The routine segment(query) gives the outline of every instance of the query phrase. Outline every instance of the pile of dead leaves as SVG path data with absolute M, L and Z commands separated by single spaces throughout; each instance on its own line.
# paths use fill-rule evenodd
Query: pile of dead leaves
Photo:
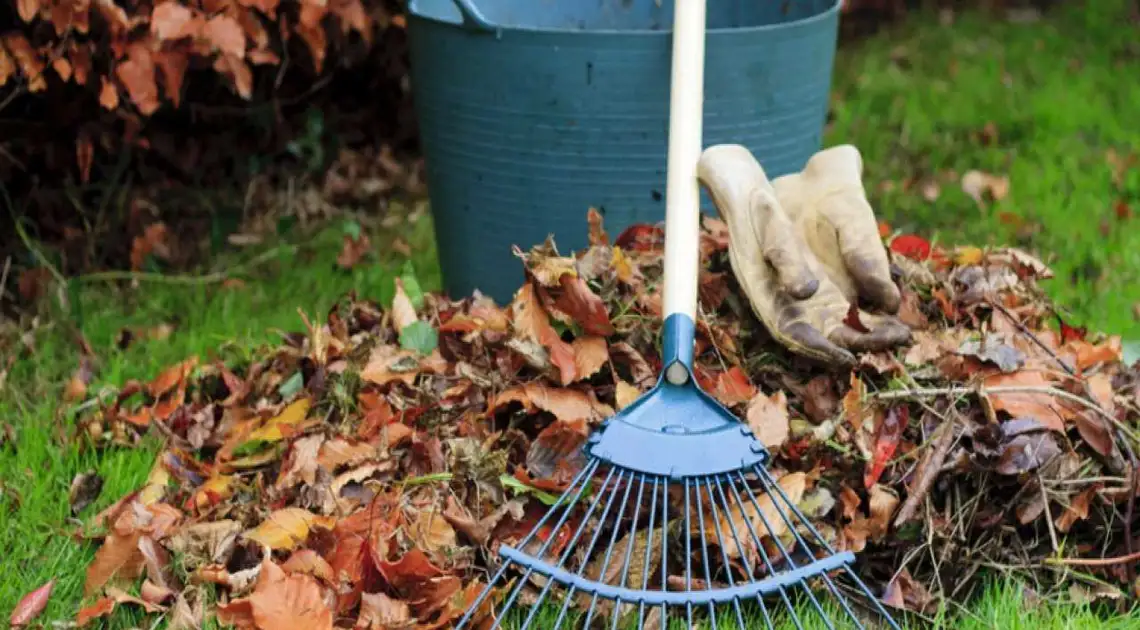
M 658 344 L 663 233 L 658 226 L 636 225 L 610 241 L 597 214 L 590 212 L 590 248 L 560 256 L 551 241 L 519 254 L 529 278 L 505 308 L 478 294 L 454 302 L 421 291 L 411 275 L 399 278 L 393 303 L 381 305 L 351 295 L 250 364 L 191 359 L 167 369 L 148 383 L 128 383 L 115 398 L 77 417 L 79 429 L 101 447 L 132 446 L 148 431 L 163 435 L 165 445 L 145 485 L 100 513 L 78 536 L 100 545 L 88 570 L 82 624 L 124 605 L 167 615 L 171 628 L 195 628 L 209 614 L 240 628 L 437 628 L 451 626 L 479 593 L 497 546 L 528 532 L 584 462 L 579 449 L 591 429 L 653 386 L 661 364 Z M 774 474 L 802 473 L 812 488 L 819 528 L 840 548 L 860 552 L 861 572 L 890 605 L 923 612 L 942 598 L 965 599 L 985 569 L 1009 570 L 1086 594 L 1131 596 L 1131 564 L 1118 559 L 1133 552 L 1136 426 L 1140 373 L 1122 365 L 1119 339 L 1095 337 L 1060 322 L 1036 285 L 1051 274 L 1043 263 L 1020 250 L 940 249 L 912 235 L 886 236 L 905 302 L 900 317 L 914 329 L 914 344 L 896 351 L 862 355 L 857 369 L 839 372 L 799 361 L 772 342 L 741 298 L 727 262 L 724 225 L 708 219 L 703 231 L 696 374 L 702 386 L 750 424 L 775 453 Z

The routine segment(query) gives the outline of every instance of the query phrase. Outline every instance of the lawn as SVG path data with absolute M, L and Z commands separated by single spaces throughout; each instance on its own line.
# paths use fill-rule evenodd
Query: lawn
M 1140 40 L 1135 26 L 1122 26 L 1126 2 L 1101 0 L 1084 6 L 1062 6 L 1038 23 L 1015 24 L 958 14 L 952 27 L 942 25 L 937 15 L 923 15 L 839 53 L 833 117 L 826 141 L 855 143 L 865 155 L 868 186 L 880 218 L 899 230 L 918 231 L 944 242 L 970 243 L 1013 242 L 1047 255 L 1057 275 L 1049 288 L 1073 324 L 1140 339 L 1135 309 L 1140 302 L 1140 232 L 1129 221 L 1140 221 L 1140 170 L 1119 168 L 1131 152 L 1140 152 L 1140 131 L 1121 113 L 1140 100 L 1140 84 L 1125 78 L 1140 76 Z M 395 228 L 369 228 L 377 257 L 346 272 L 334 264 L 348 217 L 340 221 L 313 235 L 288 235 L 256 266 L 240 267 L 256 254 L 226 254 L 201 273 L 237 268 L 241 287 L 215 282 L 147 279 L 132 287 L 93 281 L 71 281 L 66 310 L 54 302 L 31 329 L 0 329 L 0 369 L 19 356 L 0 384 L 0 423 L 11 426 L 15 436 L 0 447 L 0 556 L 7 579 L 0 581 L 0 611 L 5 616 L 23 594 L 52 578 L 58 580 L 43 622 L 70 620 L 81 603 L 84 571 L 95 550 L 68 537 L 74 526 L 141 484 L 150 468 L 157 443 L 95 451 L 75 439 L 69 405 L 61 404 L 65 384 L 80 362 L 74 331 L 80 331 L 98 356 L 98 371 L 88 390 L 89 396 L 133 378 L 147 380 L 163 367 L 197 353 L 203 359 L 238 356 L 277 339 L 277 332 L 302 328 L 299 310 L 321 317 L 337 297 L 350 290 L 386 302 L 404 257 L 384 245 L 398 234 L 409 245 L 417 275 L 427 290 L 440 287 L 428 219 Z M 1111 628 L 1080 605 L 1028 606 L 1016 586 L 1001 581 L 949 625 L 961 628 Z M 971 168 L 1010 177 L 1009 194 L 1003 200 L 978 204 L 960 189 L 960 176 Z M 95 469 L 106 481 L 98 500 L 75 517 L 69 513 L 68 488 L 75 474 Z M 139 339 L 121 351 L 115 342 L 124 328 L 150 329 L 163 324 L 175 325 L 168 339 Z M 137 624 L 129 612 L 117 612 L 106 627 L 129 628 Z M 1134 617 L 1118 620 L 1121 628 L 1139 623 Z

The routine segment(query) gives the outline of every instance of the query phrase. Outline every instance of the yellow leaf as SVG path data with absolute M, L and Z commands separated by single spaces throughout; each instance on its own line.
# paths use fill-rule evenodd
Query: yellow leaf
M 143 505 L 150 505 L 156 503 L 164 497 L 166 488 L 171 479 L 170 473 L 162 463 L 163 458 L 159 457 L 156 461 L 149 474 L 143 488 L 138 495 L 138 501 Z
M 254 431 L 248 436 L 247 441 L 255 441 L 276 442 L 282 440 L 290 430 L 299 425 L 306 417 L 312 401 L 308 398 L 300 398 L 289 405 L 278 415 L 270 419 L 265 425 Z
M 983 250 L 977 247 L 971 246 L 957 248 L 955 256 L 955 263 L 960 266 L 976 265 L 981 263 L 983 258 Z
M 619 379 L 616 386 L 616 403 L 619 409 L 623 409 L 637 400 L 641 393 L 637 387 Z
M 232 496 L 234 492 L 235 477 L 231 475 L 214 475 L 197 488 L 191 499 L 191 503 L 195 508 L 200 510 L 225 500 Z
M 335 518 L 319 516 L 299 507 L 288 507 L 273 512 L 257 527 L 245 533 L 244 538 L 265 545 L 274 550 L 292 550 L 298 546 L 306 540 L 312 527 L 319 525 L 331 529 L 335 524 Z

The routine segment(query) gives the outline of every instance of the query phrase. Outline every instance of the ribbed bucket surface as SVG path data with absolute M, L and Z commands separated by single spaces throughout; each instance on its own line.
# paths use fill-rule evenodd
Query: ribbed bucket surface
M 408 24 L 413 86 L 445 291 L 457 297 L 478 289 L 504 304 L 522 280 L 521 266 L 511 253 L 513 244 L 525 249 L 552 234 L 562 252 L 586 246 L 585 214 L 591 205 L 601 211 L 612 235 L 634 223 L 663 221 L 668 119 L 672 1 L 656 0 L 411 0 Z M 708 0 L 703 144 L 738 143 L 752 150 L 771 178 L 799 169 L 820 146 L 827 106 L 837 33 L 839 0 Z M 706 196 L 705 212 L 715 212 Z

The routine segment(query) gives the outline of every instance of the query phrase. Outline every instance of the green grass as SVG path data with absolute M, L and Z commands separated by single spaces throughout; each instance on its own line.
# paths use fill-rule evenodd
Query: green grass
M 1049 254 L 1057 273 L 1048 290 L 1073 313 L 1074 323 L 1135 338 L 1140 330 L 1131 310 L 1140 300 L 1140 228 L 1140 168 L 1133 168 L 1114 184 L 1106 153 L 1140 151 L 1140 128 L 1126 115 L 1140 99 L 1140 49 L 1134 28 L 1122 27 L 1123 0 L 1101 0 L 1073 7 L 1061 6 L 1041 24 L 1014 25 L 965 14 L 949 29 L 929 14 L 840 52 L 836 73 L 835 120 L 828 133 L 827 143 L 851 142 L 863 150 L 869 187 L 879 216 L 898 229 L 932 234 L 947 243 L 1019 243 Z M 334 268 L 341 233 L 334 228 L 246 274 L 245 288 L 145 282 L 137 289 L 110 291 L 105 284 L 84 284 L 71 292 L 68 311 L 46 313 L 33 335 L 36 350 L 17 361 L 0 392 L 0 421 L 16 428 L 16 443 L 0 446 L 0 562 L 0 619 L 27 592 L 53 577 L 59 582 L 42 622 L 71 620 L 81 603 L 84 572 L 95 546 L 72 541 L 67 489 L 74 475 L 93 468 L 107 480 L 99 500 L 78 516 L 88 518 L 142 482 L 153 461 L 155 443 L 95 451 L 69 439 L 75 428 L 60 401 L 61 387 L 78 363 L 78 350 L 69 331 L 74 325 L 95 348 L 101 368 L 89 391 L 118 386 L 129 378 L 148 380 L 161 368 L 194 354 L 232 356 L 276 340 L 275 330 L 301 330 L 298 307 L 317 320 L 347 290 L 387 302 L 400 257 L 377 246 L 384 260 L 345 272 Z M 956 611 L 944 627 L 1062 629 L 1136 627 L 1138 616 L 1107 620 L 1078 604 L 1028 605 L 1015 585 L 999 579 L 967 612 Z M 1011 192 L 1007 199 L 980 209 L 952 180 L 943 181 L 936 201 L 900 189 L 905 180 L 974 168 L 1011 176 Z M 440 287 L 427 221 L 403 236 L 412 246 L 419 278 L 427 290 Z M 149 327 L 174 321 L 178 326 L 169 340 L 136 342 L 124 352 L 114 349 L 116 334 L 124 327 Z M 103 628 L 134 628 L 139 618 L 119 611 Z M 996 142 L 985 147 L 974 137 L 991 121 L 998 132 Z M 1112 206 L 1119 198 L 1131 204 L 1138 217 L 1119 220 Z M 1021 226 L 1010 225 L 1003 212 L 1022 218 Z M 765 627 L 758 616 L 749 617 L 750 628 Z M 0 346 L 0 360 L 17 350 Z M 886 191 L 879 182 L 894 182 L 894 191 Z
M 1115 185 L 1107 155 L 1113 150 L 1121 157 L 1140 152 L 1140 128 L 1133 114 L 1140 99 L 1140 44 L 1136 28 L 1127 22 L 1127 0 L 1061 3 L 1039 23 L 1012 24 L 975 14 L 958 15 L 952 26 L 940 26 L 937 15 L 926 14 L 839 53 L 835 71 L 834 122 L 826 137 L 827 144 L 850 142 L 864 153 L 867 186 L 878 215 L 897 229 L 937 235 L 941 242 L 955 244 L 1024 244 L 1048 256 L 1057 277 L 1045 284 L 1053 297 L 1071 312 L 1076 324 L 1133 338 L 1140 337 L 1140 325 L 1132 311 L 1140 302 L 1140 167 L 1131 167 Z M 955 170 L 959 176 L 972 168 L 1010 177 L 1010 193 L 1003 201 L 981 208 L 961 190 L 958 179 L 943 181 L 938 199 L 927 202 L 916 185 L 903 192 L 903 182 Z M 985 147 L 977 138 L 989 122 L 997 131 L 997 140 Z M 1135 216 L 1121 221 L 1113 207 L 1119 199 L 1129 204 Z M 1016 214 L 1024 223 L 1018 226 L 1002 220 L 1002 213 Z M 880 183 L 891 182 L 895 190 L 885 193 Z

